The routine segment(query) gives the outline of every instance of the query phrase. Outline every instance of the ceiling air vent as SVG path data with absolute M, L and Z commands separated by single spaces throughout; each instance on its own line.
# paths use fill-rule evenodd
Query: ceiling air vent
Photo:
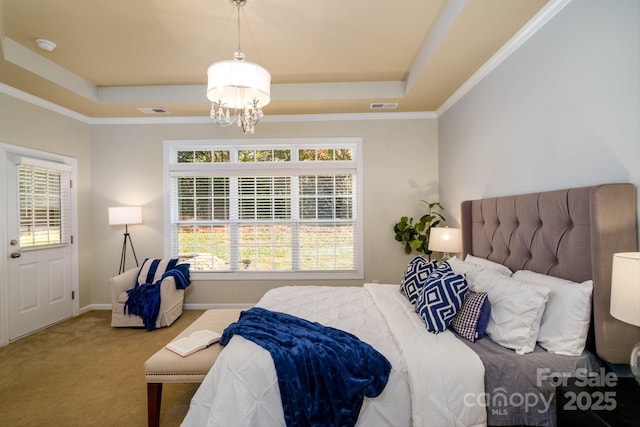
M 397 109 L 398 103 L 373 103 L 371 104 L 370 105 L 370 109 L 373 110 L 393 109 Z
M 139 111 L 145 114 L 165 114 L 169 111 L 162 107 L 152 107 L 150 108 L 138 108 L 138 112 Z

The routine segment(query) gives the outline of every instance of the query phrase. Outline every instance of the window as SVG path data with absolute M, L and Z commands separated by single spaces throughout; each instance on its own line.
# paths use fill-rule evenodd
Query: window
M 189 263 L 196 278 L 256 278 L 363 278 L 360 202 L 361 189 L 361 140 L 353 138 L 292 140 L 165 141 L 166 184 L 169 196 L 167 205 L 170 255 Z
M 68 228 L 70 207 L 69 202 L 69 171 L 61 170 L 29 164 L 20 164 L 17 166 L 18 174 L 19 224 L 20 248 L 27 249 L 45 246 L 68 244 Z

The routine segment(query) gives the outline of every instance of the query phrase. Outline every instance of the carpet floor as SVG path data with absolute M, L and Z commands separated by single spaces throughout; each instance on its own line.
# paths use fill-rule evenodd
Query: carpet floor
M 203 313 L 198 310 L 188 310 L 170 327 L 149 332 L 144 329 L 110 327 L 111 311 L 92 311 L 60 323 L 0 348 L 0 426 L 147 426 L 146 382 L 144 376 L 144 362 Z M 179 426 L 187 412 L 190 401 L 199 384 L 165 384 L 163 390 L 160 422 L 162 427 Z

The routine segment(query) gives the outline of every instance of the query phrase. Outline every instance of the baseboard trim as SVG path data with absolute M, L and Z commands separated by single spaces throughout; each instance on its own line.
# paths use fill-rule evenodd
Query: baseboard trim
M 87 306 L 83 307 L 79 310 L 79 314 L 83 314 L 94 310 L 112 310 L 112 305 L 110 304 L 92 304 Z
M 184 304 L 183 308 L 186 310 L 197 310 L 220 309 L 237 308 L 244 309 L 248 309 L 254 306 L 254 304 L 243 303 L 241 304 L 204 304 L 193 303 L 189 304 Z M 79 310 L 79 315 L 86 313 L 93 310 L 112 310 L 112 304 L 92 304 L 87 306 L 83 307 Z
M 185 310 L 197 310 L 220 309 L 226 309 L 235 308 L 248 309 L 254 306 L 254 304 L 185 304 L 184 307 Z

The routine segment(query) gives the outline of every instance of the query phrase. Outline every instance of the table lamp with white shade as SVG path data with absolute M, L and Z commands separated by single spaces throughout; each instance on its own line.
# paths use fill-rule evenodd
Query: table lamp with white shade
M 443 252 L 442 260 L 446 260 L 450 258 L 452 253 L 454 254 L 460 252 L 462 248 L 461 239 L 461 234 L 460 229 L 445 227 L 435 227 L 430 230 L 428 249 L 431 251 Z
M 129 242 L 137 266 L 139 265 L 137 259 L 136 253 L 132 243 L 130 235 L 128 231 L 128 225 L 142 224 L 142 207 L 108 207 L 109 225 L 125 225 L 125 229 L 120 264 L 119 273 L 123 273 L 126 268 L 126 260 L 127 242 Z
M 611 297 L 610 312 L 613 317 L 624 322 L 640 327 L 640 252 L 627 252 L 613 254 L 613 262 L 611 288 Z M 632 349 L 630 360 L 630 368 L 637 382 L 640 384 L 640 341 Z

